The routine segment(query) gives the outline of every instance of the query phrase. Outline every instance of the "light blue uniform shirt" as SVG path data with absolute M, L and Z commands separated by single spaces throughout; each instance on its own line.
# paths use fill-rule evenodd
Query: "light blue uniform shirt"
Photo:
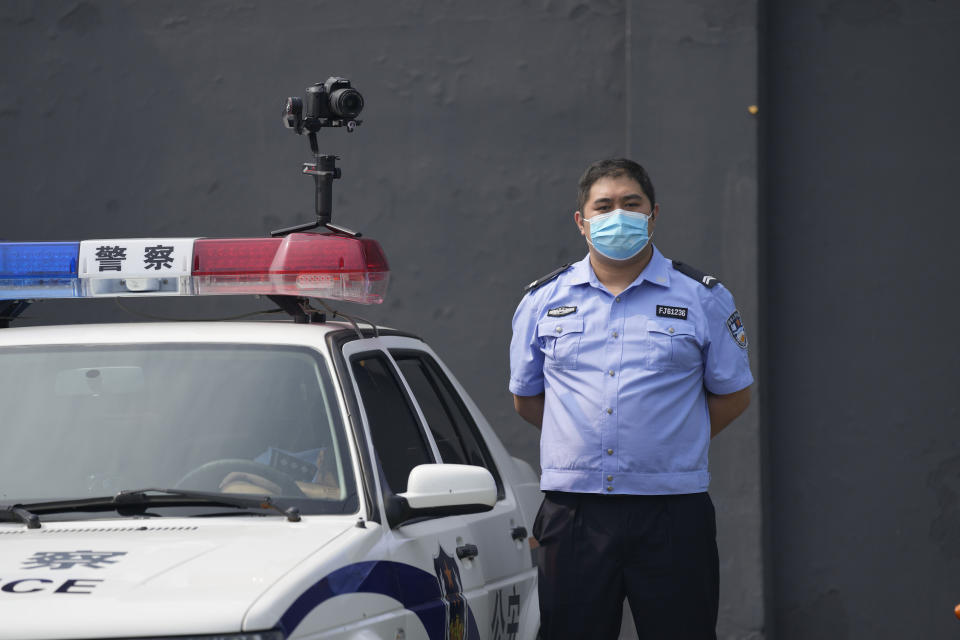
M 521 397 L 546 393 L 541 439 L 541 489 L 573 492 L 654 495 L 704 492 L 709 487 L 708 452 L 711 432 L 706 393 L 727 394 L 744 389 L 754 382 L 748 363 L 747 340 L 731 293 L 719 283 L 711 289 L 674 269 L 672 263 L 655 248 L 651 261 L 635 281 L 618 296 L 613 296 L 597 279 L 587 256 L 558 277 L 525 295 L 514 314 L 510 357 L 511 367 L 510 392 Z

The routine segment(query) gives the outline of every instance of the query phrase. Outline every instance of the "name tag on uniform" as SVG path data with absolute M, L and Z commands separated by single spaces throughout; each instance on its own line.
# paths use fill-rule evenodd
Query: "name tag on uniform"
M 548 310 L 547 315 L 551 317 L 560 317 L 568 315 L 576 312 L 577 308 L 576 306 L 561 306 Z
M 668 306 L 662 305 L 657 305 L 656 314 L 659 317 L 674 318 L 686 320 L 688 313 L 688 309 L 683 307 Z

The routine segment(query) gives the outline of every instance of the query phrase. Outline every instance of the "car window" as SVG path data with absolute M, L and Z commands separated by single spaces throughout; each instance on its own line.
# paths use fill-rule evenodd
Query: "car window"
M 0 349 L 0 406 L 5 407 L 0 434 L 0 502 L 109 495 L 121 490 L 161 487 L 278 496 L 317 503 L 303 508 L 306 513 L 354 511 L 358 504 L 341 415 L 325 360 L 313 349 L 269 345 L 172 343 L 125 345 L 88 345 Z
M 409 472 L 417 465 L 434 462 L 425 437 L 410 401 L 386 355 L 382 353 L 372 352 L 351 357 L 351 365 L 361 401 L 367 418 L 375 451 L 386 481 L 392 492 L 399 493 L 406 491 Z
M 433 435 L 443 462 L 447 463 L 466 464 L 485 467 L 490 471 L 497 483 L 498 497 L 503 498 L 503 487 L 492 458 L 483 443 L 475 422 L 450 381 L 435 360 L 426 353 L 408 350 L 396 350 L 391 352 L 414 395 Z

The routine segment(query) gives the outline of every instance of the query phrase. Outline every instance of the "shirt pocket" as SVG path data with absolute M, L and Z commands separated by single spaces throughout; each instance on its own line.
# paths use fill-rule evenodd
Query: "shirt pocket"
M 687 370 L 702 367 L 702 355 L 694 327 L 690 324 L 679 321 L 663 321 L 650 319 L 647 323 L 648 353 L 648 367 L 653 371 Z
M 581 339 L 583 334 L 583 318 L 545 318 L 537 324 L 537 339 L 545 358 L 545 365 L 563 369 L 576 369 Z

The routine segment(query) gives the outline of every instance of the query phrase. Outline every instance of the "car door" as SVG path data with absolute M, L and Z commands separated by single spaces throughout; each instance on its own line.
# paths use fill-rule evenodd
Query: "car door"
M 512 488 L 503 482 L 502 475 L 461 390 L 434 353 L 424 343 L 406 338 L 394 337 L 385 339 L 390 351 L 414 397 L 443 462 L 484 466 L 493 475 L 498 487 L 498 500 L 493 510 L 464 516 L 478 548 L 477 560 L 482 566 L 489 604 L 486 626 L 494 638 L 514 638 L 519 627 L 522 605 L 529 604 L 535 588 L 536 570 L 532 567 L 526 529 Z
M 477 638 L 490 636 L 477 623 L 489 617 L 482 565 L 469 553 L 476 543 L 475 534 L 463 515 L 420 519 L 391 528 L 385 517 L 384 555 L 388 558 L 384 571 L 384 589 L 407 609 L 407 637 L 416 637 L 424 633 L 431 638 Z M 348 342 L 343 347 L 343 354 L 348 366 L 370 443 L 372 457 L 378 470 L 378 494 L 387 497 L 406 491 L 408 474 L 416 465 L 439 462 L 436 445 L 423 426 L 421 414 L 396 366 L 378 338 Z

